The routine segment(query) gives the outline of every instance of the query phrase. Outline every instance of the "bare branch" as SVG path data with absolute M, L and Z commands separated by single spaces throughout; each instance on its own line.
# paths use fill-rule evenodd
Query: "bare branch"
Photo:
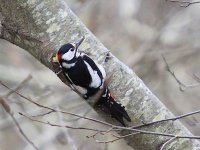
M 10 90 L 14 91 L 14 93 L 15 93 L 21 97 L 29 102 L 33 103 L 34 104 L 39 107 L 47 109 L 53 112 L 59 112 L 61 113 L 70 115 L 83 118 L 84 119 L 85 119 L 95 122 L 103 124 L 108 126 L 112 126 L 113 125 L 106 122 L 91 118 L 82 116 L 80 115 L 68 112 L 54 109 L 47 106 L 42 105 L 36 102 L 35 102 L 29 98 L 25 96 L 18 92 L 11 89 L 1 81 L 0 80 L 0 84 L 9 89 Z
M 198 83 L 187 85 L 183 83 L 183 82 L 179 80 L 177 76 L 175 75 L 174 71 L 172 71 L 164 55 L 162 55 L 162 57 L 166 65 L 167 70 L 174 78 L 179 85 L 180 90 L 183 91 L 184 91 L 185 88 L 191 88 L 195 87 L 200 86 L 200 82 L 198 80 Z
M 131 136 L 136 134 L 140 134 L 140 132 L 135 132 L 122 136 L 112 134 L 114 138 L 115 136 L 115 139 L 111 140 L 104 141 L 98 140 L 95 141 L 98 143 L 110 143 L 123 139 L 123 138 Z
M 68 122 L 78 121 L 78 120 L 82 119 L 81 116 L 80 118 L 76 118 L 68 119 L 66 120 L 65 118 L 65 121 Z M 93 109 L 89 109 L 85 111 L 82 116 L 86 117 L 85 116 Z
M 2 15 L 0 11 L 0 39 L 2 35 L 2 22 L 1 24 L 2 20 Z
M 133 129 L 134 127 L 134 129 L 143 127 L 155 124 L 164 122 L 169 121 L 173 121 L 186 117 L 196 114 L 200 113 L 200 109 L 195 111 L 194 111 L 184 114 L 174 117 L 166 119 L 164 119 L 160 120 L 147 123 L 145 123 L 141 125 L 136 126 L 132 126 Z
M 105 143 L 103 144 L 108 143 L 112 143 L 119 140 L 119 138 L 114 138 L 116 139 L 103 141 L 99 140 L 96 140 L 97 143 Z
M 131 133 L 120 137 L 115 136 L 116 137 L 118 138 L 114 140 L 109 140 L 109 142 L 103 141 L 102 142 L 97 140 L 97 142 L 102 143 L 108 143 L 113 141 L 113 142 L 118 140 L 122 138 L 121 137 L 128 137 L 134 134 L 147 134 L 161 136 L 172 137 L 181 138 L 196 139 L 200 139 L 200 136 L 194 136 L 180 135 L 176 135 L 168 133 L 164 133 L 151 131 L 136 129 L 134 129 L 127 127 L 116 126 L 110 125 L 113 129 L 115 128 L 117 129 L 130 131 L 134 132 L 135 133 Z M 19 114 L 31 120 L 32 121 L 48 125 L 53 126 L 59 127 L 63 127 L 72 129 L 76 129 L 87 130 L 94 131 L 100 133 L 104 133 L 108 131 L 105 130 L 101 130 L 92 128 L 84 127 L 76 127 L 65 125 L 54 124 L 49 122 L 42 121 L 35 119 L 32 118 L 27 115 L 24 114 L 20 112 Z M 103 123 L 99 122 L 97 123 L 101 123 L 101 124 Z M 111 129 L 110 131 L 112 131 Z
M 15 89 L 9 91 L 5 96 L 5 98 L 7 98 L 13 93 L 15 92 L 13 91 L 16 91 L 22 88 L 24 85 L 25 84 L 31 80 L 32 78 L 33 77 L 29 74 L 21 83 L 19 83 Z
M 10 106 L 9 105 L 6 101 L 5 98 L 1 97 L 0 98 L 0 103 L 3 107 L 4 109 L 10 116 L 18 129 L 20 133 L 24 138 L 34 149 L 39 150 L 36 146 L 28 137 L 21 128 L 14 115 L 12 111 L 11 110 Z
M 36 115 L 32 115 L 31 117 L 38 117 L 45 116 L 54 112 L 55 111 L 51 110 L 45 113 Z
M 73 129 L 78 129 L 95 131 L 96 133 L 92 136 L 90 137 L 94 137 L 98 134 L 103 134 L 103 135 L 110 132 L 111 131 L 121 131 L 126 130 L 134 133 L 132 133 L 125 135 L 121 136 L 117 136 L 113 135 L 115 138 L 114 140 L 102 141 L 98 141 L 97 139 L 97 142 L 102 143 L 106 143 L 113 142 L 125 137 L 128 137 L 134 134 L 147 134 L 161 136 L 172 137 L 181 138 L 196 139 L 200 139 L 200 136 L 189 136 L 183 135 L 177 136 L 173 134 L 167 133 L 163 133 L 159 132 L 149 131 L 137 129 L 136 128 L 142 127 L 146 125 L 151 125 L 157 123 L 171 120 L 175 120 L 191 115 L 195 114 L 200 112 L 200 110 L 189 113 L 172 118 L 168 119 L 166 119 L 142 125 L 133 127 L 125 127 L 117 126 L 95 119 L 83 116 L 72 113 L 66 112 L 67 111 L 58 110 L 45 106 L 42 105 L 35 102 L 23 95 L 16 91 L 13 91 L 21 97 L 30 102 L 40 107 L 50 110 L 49 113 L 57 112 L 65 114 L 71 115 L 88 120 L 105 125 L 109 126 L 111 128 L 107 130 L 102 130 L 90 128 L 82 127 L 74 127 L 66 125 L 61 125 L 55 124 L 48 122 L 41 121 L 36 119 L 34 119 L 22 113 L 18 113 L 21 115 L 31 120 L 39 123 L 46 124 L 52 126 L 63 127 Z M 0 84 L 1 84 L 11 90 L 13 90 L 8 87 L 4 83 L 0 82 Z
M 187 7 L 191 5 L 200 3 L 200 1 L 194 1 L 194 2 L 183 0 L 165 0 L 167 1 L 175 3 L 179 3 L 181 7 Z
M 164 149 L 166 146 L 168 144 L 177 138 L 175 137 L 177 136 L 173 137 L 168 140 L 164 143 L 160 149 L 160 150 L 164 150 Z
M 141 134 L 148 134 L 160 136 L 173 137 L 175 137 L 176 136 L 176 138 L 181 138 L 196 139 L 200 139 L 200 136 L 183 136 L 185 135 L 181 136 L 179 136 L 173 135 L 175 134 L 165 133 L 150 131 L 136 129 L 132 129 L 128 128 L 125 130 L 128 130 L 138 132 Z
M 72 129 L 88 130 L 91 131 L 99 131 L 104 132 L 104 130 L 102 130 L 102 131 L 98 129 L 94 129 L 85 127 L 77 127 L 65 125 L 55 124 L 48 122 L 43 121 L 31 118 L 31 117 L 20 112 L 19 113 L 19 114 L 29 119 L 29 120 L 43 124 L 44 124 L 56 127 L 62 127 Z
M 10 108 L 9 104 L 5 101 L 3 97 L 0 96 L 0 102 L 2 106 L 7 113 L 12 114 L 11 108 Z
M 115 139 L 111 140 L 104 141 L 100 140 L 96 140 L 97 143 L 112 143 L 119 140 L 123 139 L 123 138 L 131 136 L 136 134 L 140 134 L 140 132 L 135 132 L 122 136 L 120 136 L 112 134 L 114 138 L 115 136 Z

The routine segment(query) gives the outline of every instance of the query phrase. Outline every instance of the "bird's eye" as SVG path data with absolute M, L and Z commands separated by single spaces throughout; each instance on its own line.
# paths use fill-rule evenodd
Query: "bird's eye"
M 70 51 L 74 51 L 74 48 L 70 48 Z

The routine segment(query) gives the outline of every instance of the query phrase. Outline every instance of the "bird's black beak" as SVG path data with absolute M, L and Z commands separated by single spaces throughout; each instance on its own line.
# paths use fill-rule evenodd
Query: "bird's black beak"
M 76 51 L 78 48 L 84 40 L 85 38 L 85 36 L 84 36 L 79 40 L 77 41 L 79 42 L 75 42 Z

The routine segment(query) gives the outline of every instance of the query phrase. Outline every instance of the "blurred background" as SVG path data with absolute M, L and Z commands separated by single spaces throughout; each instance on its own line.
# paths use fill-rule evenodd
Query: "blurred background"
M 176 115 L 194 111 L 200 108 L 200 86 L 191 87 L 180 90 L 180 86 L 174 78 L 166 69 L 166 65 L 161 55 L 164 55 L 170 67 L 174 72 L 179 80 L 186 85 L 196 84 L 197 82 L 194 78 L 194 74 L 200 77 L 200 70 L 199 66 L 200 62 L 200 25 L 200 4 L 192 5 L 186 8 L 181 7 L 176 3 L 167 2 L 164 0 L 155 0 L 151 1 L 139 0 L 100 0 L 66 0 L 68 5 L 83 22 L 111 52 L 134 71 L 160 100 Z M 17 90 L 21 93 L 42 104 L 59 109 L 64 109 L 71 112 L 99 119 L 101 119 L 89 106 L 59 80 L 55 75 L 22 49 L 3 40 L 0 40 L 0 80 L 12 88 L 16 88 L 24 79 L 28 80 Z M 47 149 L 49 150 L 60 149 L 76 150 L 75 149 L 85 150 L 92 146 L 95 150 L 114 149 L 119 150 L 123 148 L 129 150 L 124 141 L 119 141 L 115 143 L 105 144 L 96 143 L 94 139 L 85 137 L 92 135 L 92 132 L 57 128 L 32 122 L 18 114 L 18 112 L 23 112 L 27 114 L 35 115 L 44 113 L 48 111 L 35 106 L 25 101 L 16 94 L 11 94 L 8 98 L 8 102 L 22 128 L 29 138 L 41 149 Z M 0 150 L 28 150 L 33 148 L 25 142 L 23 138 L 19 133 L 9 115 L 0 106 Z M 88 121 L 70 116 L 56 113 L 36 118 L 60 124 L 68 124 L 74 126 L 98 126 L 100 129 L 105 127 L 101 125 L 88 123 Z M 195 115 L 181 120 L 190 131 L 196 135 L 200 135 L 200 115 Z M 0 94 L 4 95 L 10 91 L 0 85 Z M 102 140 L 109 140 L 108 135 Z

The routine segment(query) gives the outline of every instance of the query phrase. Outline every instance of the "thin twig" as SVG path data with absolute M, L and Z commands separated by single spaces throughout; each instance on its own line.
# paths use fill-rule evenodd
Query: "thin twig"
M 72 122 L 77 121 L 83 118 L 81 118 L 80 116 L 80 118 L 76 118 L 68 119 L 64 119 L 65 122 Z M 86 113 L 85 111 L 82 116 L 86 116 L 92 109 L 88 109 L 87 111 L 86 109 Z
M 97 132 L 102 133 L 113 131 L 117 131 L 115 130 L 121 131 L 125 130 L 134 132 L 133 134 L 136 134 L 134 133 L 141 134 L 147 134 L 161 136 L 171 137 L 175 137 L 175 135 L 173 134 L 150 131 L 135 129 L 131 127 L 127 127 L 117 126 L 107 123 L 106 122 L 91 118 L 82 116 L 76 114 L 63 111 L 54 109 L 46 106 L 44 106 L 35 102 L 23 95 L 16 91 L 13 91 L 21 97 L 34 104 L 38 106 L 46 109 L 51 110 L 54 112 L 58 112 L 71 115 L 78 117 L 84 118 L 84 119 L 88 120 L 105 125 L 110 127 L 110 129 L 108 130 L 102 130 L 90 128 L 82 127 L 73 127 L 66 125 L 62 125 L 54 124 L 47 122 L 42 121 L 34 119 L 28 116 L 21 113 L 19 114 L 28 118 L 33 121 L 49 125 L 53 126 L 62 127 L 73 129 L 78 129 L 89 130 Z M 181 138 L 196 139 L 200 139 L 200 136 L 195 136 L 179 135 L 181 136 L 176 136 L 176 138 Z M 179 116 L 174 119 L 180 118 L 194 114 L 198 112 L 197 110 L 196 112 L 194 112 Z M 11 90 L 11 89 L 4 84 L 0 81 L 1 84 Z M 128 134 L 124 136 L 128 136 L 132 135 L 132 134 Z M 112 142 L 113 140 L 111 140 L 109 141 Z M 114 140 L 114 141 L 118 140 L 116 139 Z M 171 119 L 172 120 L 175 118 Z
M 42 114 L 37 115 L 33 115 L 30 117 L 38 117 L 45 116 L 54 112 L 55 111 L 51 110 L 47 112 Z
M 197 74 L 193 73 L 194 79 L 198 82 L 200 82 L 200 78 Z
M 172 75 L 179 85 L 180 90 L 183 91 L 184 91 L 184 88 L 191 88 L 195 87 L 200 86 L 200 82 L 193 84 L 187 85 L 183 83 L 183 82 L 179 80 L 177 76 L 175 75 L 174 71 L 172 71 L 164 55 L 162 53 L 162 57 L 166 65 L 167 71 Z
M 7 98 L 13 93 L 15 92 L 13 91 L 17 91 L 23 87 L 24 85 L 25 84 L 31 80 L 32 78 L 31 74 L 30 74 L 22 81 L 20 81 L 22 82 L 18 84 L 17 87 L 13 88 L 15 89 L 9 91 L 4 97 Z
M 99 140 L 94 140 L 98 143 L 102 143 L 106 144 L 107 143 L 112 143 L 120 139 L 118 138 L 114 138 L 116 139 L 103 141 Z
M 0 97 L 0 98 L 0 102 L 5 111 L 9 114 L 15 124 L 18 129 L 20 133 L 24 138 L 34 149 L 39 150 L 36 146 L 28 137 L 24 132 L 17 121 L 14 115 L 14 114 L 11 109 L 9 105 L 9 103 L 8 105 L 5 99 L 6 98 Z
M 134 129 L 127 128 L 124 130 L 128 130 L 136 132 L 140 132 L 140 134 L 145 134 L 156 135 L 161 136 L 172 137 L 176 136 L 174 134 L 166 133 L 157 132 L 144 130 Z M 200 136 L 190 136 L 185 135 L 181 136 L 177 136 L 177 138 L 181 138 L 196 139 L 200 139 Z
M 98 131 L 93 134 L 89 136 L 85 136 L 88 138 L 92 138 L 91 137 L 93 138 L 99 134 L 104 135 L 104 132 L 100 131 Z M 106 132 L 106 131 L 105 130 L 105 132 Z
M 115 137 L 119 138 L 123 138 L 137 134 L 141 133 L 139 132 L 135 132 L 121 136 L 119 135 L 112 135 Z
M 32 144 L 32 148 L 33 147 L 37 150 L 39 150 L 36 146 L 28 137 L 24 132 L 15 118 L 13 114 L 11 115 L 10 115 L 15 123 L 18 129 L 21 134 L 26 140 L 31 146 Z
M 66 125 L 63 125 L 53 124 L 49 122 L 39 121 L 41 120 L 34 119 L 22 113 L 18 113 L 21 115 L 33 121 L 44 124 L 52 126 L 61 127 L 63 127 L 73 129 L 77 129 L 88 130 L 97 132 L 101 132 L 103 133 L 107 131 L 105 130 L 101 130 L 92 128 L 80 127 L 74 127 Z M 175 135 L 173 134 L 167 133 L 163 133 L 159 132 L 149 131 L 137 129 L 128 128 L 128 127 L 115 126 L 115 128 L 121 129 L 122 132 L 122 130 L 133 131 L 134 133 L 136 132 L 138 134 L 147 134 L 161 136 L 171 137 L 175 137 Z M 196 139 L 200 139 L 200 136 L 192 136 L 182 135 L 178 136 L 180 135 L 176 136 L 176 138 L 181 138 Z M 126 135 L 128 136 L 132 135 L 130 134 Z
M 20 112 L 19 111 L 19 115 L 21 115 L 32 121 L 44 124 L 56 127 L 61 127 L 73 129 L 87 130 L 92 131 L 100 131 L 99 129 L 95 129 L 84 127 L 77 127 L 65 125 L 55 124 L 48 122 L 43 121 L 31 118 L 31 117 Z M 103 130 L 101 131 L 103 132 L 105 131 Z
M 108 140 L 104 141 L 102 140 L 103 141 L 99 140 L 96 140 L 97 143 L 111 143 L 122 139 L 126 137 L 132 136 L 133 135 L 141 133 L 139 132 L 132 132 L 134 133 L 127 134 L 123 136 L 120 136 L 112 134 L 114 138 L 115 137 L 116 138 L 112 140 Z
M 164 119 L 160 120 L 147 123 L 141 125 L 133 126 L 131 127 L 135 129 L 147 126 L 159 123 L 169 121 L 173 121 L 186 117 L 196 114 L 200 113 L 200 109 L 198 110 L 184 114 L 174 117 L 166 119 Z
M 85 119 L 95 122 L 103 124 L 109 126 L 113 126 L 113 125 L 103 121 L 98 120 L 93 118 L 82 116 L 77 114 L 64 111 L 54 109 L 47 106 L 45 106 L 36 102 L 35 102 L 29 98 L 16 91 L 14 91 L 14 92 L 21 97 L 29 102 L 30 102 L 36 105 L 36 106 L 50 110 L 54 112 L 58 112 L 74 116 L 83 118 L 84 119 Z M 11 89 L 1 81 L 0 80 L 0 84 L 7 88 L 8 88 L 8 89 L 13 91 L 12 89 Z
M 93 138 L 97 135 L 99 134 L 104 135 L 107 133 L 108 133 L 114 129 L 114 127 L 112 127 L 110 128 L 104 132 L 100 131 L 97 132 L 89 136 L 86 137 L 89 138 L 93 137 Z
M 183 0 L 165 0 L 167 1 L 175 3 L 179 3 L 181 7 L 187 7 L 194 4 L 200 3 L 200 1 L 196 1 L 192 2 Z
M 164 149 L 166 146 L 168 144 L 177 138 L 176 136 L 174 137 L 173 137 L 168 140 L 164 143 L 160 149 L 160 150 L 164 150 Z

